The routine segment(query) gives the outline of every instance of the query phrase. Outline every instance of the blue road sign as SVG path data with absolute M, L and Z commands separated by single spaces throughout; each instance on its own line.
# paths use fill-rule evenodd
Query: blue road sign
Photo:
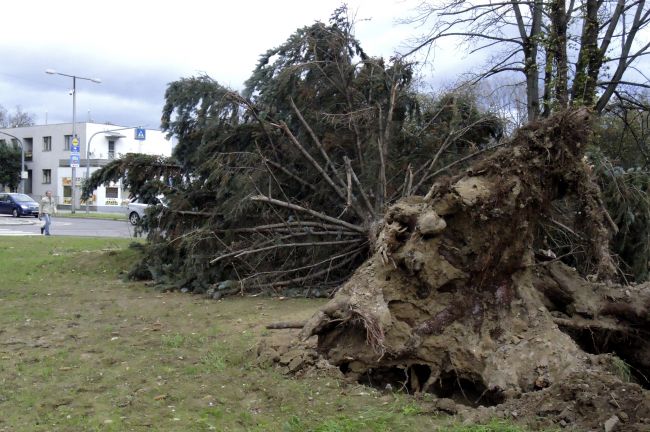
M 80 155 L 78 154 L 71 154 L 70 157 L 70 167 L 74 168 L 78 168 L 80 165 Z
M 135 131 L 135 140 L 145 140 L 146 138 L 146 129 L 142 128 L 136 128 Z

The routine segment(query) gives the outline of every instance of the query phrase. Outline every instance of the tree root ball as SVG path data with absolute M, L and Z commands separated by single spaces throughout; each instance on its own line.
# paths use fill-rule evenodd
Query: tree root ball
M 647 372 L 649 289 L 643 286 L 629 288 L 643 300 L 636 310 L 630 297 L 618 294 L 628 288 L 588 282 L 577 273 L 559 262 L 536 263 L 533 248 L 534 228 L 553 200 L 570 194 L 583 204 L 583 234 L 592 241 L 589 254 L 599 279 L 606 280 L 613 273 L 613 262 L 607 251 L 606 219 L 597 203 L 598 193 L 583 162 L 581 153 L 589 137 L 589 117 L 586 109 L 564 113 L 520 130 L 508 146 L 463 172 L 436 185 L 430 197 L 411 197 L 394 204 L 386 213 L 377 236 L 374 253 L 339 290 L 333 299 L 307 322 L 300 335 L 305 339 L 317 335 L 317 352 L 346 374 L 360 381 L 416 393 L 428 392 L 472 406 L 502 404 L 526 394 L 559 385 L 568 377 L 588 372 L 610 374 L 610 369 L 593 355 L 598 352 L 579 343 L 581 328 L 608 329 L 611 339 L 598 345 L 605 350 L 628 348 L 626 361 L 636 369 Z M 647 396 L 641 401 L 647 410 Z

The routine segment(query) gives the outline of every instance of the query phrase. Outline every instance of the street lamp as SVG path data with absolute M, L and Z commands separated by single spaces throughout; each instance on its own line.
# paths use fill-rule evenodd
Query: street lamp
M 96 132 L 90 136 L 86 148 L 86 181 L 88 181 L 90 176 L 90 162 L 89 157 L 90 151 L 90 146 L 93 138 L 98 135 L 104 133 L 110 133 L 130 129 L 134 129 L 134 127 L 121 127 L 119 128 L 101 131 Z M 89 212 L 89 201 L 90 200 L 86 199 L 86 214 L 90 213 Z
M 21 167 L 19 192 L 24 194 L 24 179 L 23 175 L 25 166 L 24 143 L 21 139 L 11 134 L 4 132 L 0 131 L 0 134 L 3 134 L 15 139 L 20 142 L 21 150 Z
M 97 83 L 102 83 L 101 79 L 95 78 L 89 78 L 66 74 L 58 72 L 52 69 L 45 69 L 47 74 L 59 75 L 69 77 L 73 79 L 73 90 L 72 88 L 73 103 L 72 135 L 73 140 L 77 139 L 76 130 L 76 80 L 79 79 L 91 81 Z M 71 213 L 75 213 L 76 195 L 76 166 L 71 167 L 72 172 L 71 174 L 72 178 L 71 183 L 72 194 L 71 209 Z

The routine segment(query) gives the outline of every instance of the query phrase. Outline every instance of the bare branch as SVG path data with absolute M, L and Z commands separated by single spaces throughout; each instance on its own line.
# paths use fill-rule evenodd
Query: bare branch
M 174 210 L 173 210 L 171 210 L 175 213 L 183 215 L 197 216 L 210 217 L 214 216 L 214 213 L 197 211 Z
M 602 81 L 597 84 L 600 86 L 606 88 L 610 86 L 611 85 L 627 85 L 637 87 L 646 88 L 650 88 L 650 84 L 640 83 L 636 82 L 619 80 L 620 81 Z
M 284 122 L 282 122 L 278 125 L 272 124 L 284 131 L 291 141 L 300 151 L 307 160 L 313 165 L 323 178 L 332 188 L 344 203 L 346 201 L 346 197 L 344 193 L 334 182 L 321 166 L 302 145 Z M 351 207 L 359 217 L 363 217 L 362 213 L 354 203 Z
M 282 248 L 303 247 L 323 246 L 332 245 L 338 245 L 356 243 L 364 239 L 355 239 L 353 240 L 327 241 L 315 242 L 294 243 L 278 244 L 256 249 L 247 249 L 222 255 L 210 261 L 211 264 L 215 263 L 224 259 L 232 257 L 237 258 L 244 256 L 274 249 Z
M 332 162 L 328 154 L 325 150 L 323 146 L 311 127 L 306 121 L 298 108 L 295 103 L 292 97 L 290 97 L 289 100 L 291 106 L 294 112 L 297 116 L 309 134 L 319 150 L 337 179 L 341 187 L 345 187 L 345 184 L 339 174 L 338 171 Z
M 327 274 L 337 269 L 349 264 L 353 261 L 354 257 L 352 257 L 342 261 L 336 265 L 330 266 L 327 268 L 317 272 L 311 273 L 305 276 L 295 278 L 287 280 L 278 281 L 265 284 L 257 284 L 257 287 L 263 289 L 263 288 L 284 286 L 302 282 L 307 280 L 314 279 Z
M 250 197 L 250 200 L 264 202 L 274 205 L 310 214 L 315 217 L 329 222 L 338 225 L 345 227 L 355 232 L 365 233 L 366 231 L 363 227 L 353 224 L 344 221 L 307 208 L 302 207 L 298 205 L 278 200 L 262 195 L 259 195 Z
M 378 188 L 378 198 L 376 204 L 379 211 L 383 206 L 386 195 L 387 189 L 386 170 L 384 154 L 381 141 L 379 138 L 377 141 L 378 146 L 378 150 L 380 161 L 379 183 Z
M 485 34 L 466 32 L 452 32 L 446 33 L 438 34 L 428 39 L 416 47 L 405 53 L 400 56 L 403 58 L 407 57 L 439 39 L 446 37 L 458 36 L 478 38 L 483 39 L 497 41 L 503 43 L 511 43 L 519 45 L 522 45 L 522 42 L 516 39 L 510 38 L 504 38 L 500 37 L 492 36 Z
M 346 169 L 347 187 L 347 197 L 346 206 L 350 206 L 352 202 L 352 184 L 351 167 L 347 162 L 345 165 Z
M 269 164 L 278 169 L 302 185 L 307 187 L 315 191 L 314 185 L 313 185 L 290 171 L 282 165 L 275 162 L 269 159 L 265 158 L 265 162 Z
M 600 113 L 604 109 L 622 78 L 625 71 L 633 59 L 630 59 L 629 56 L 633 43 L 637 34 L 644 26 L 648 24 L 648 18 L 650 15 L 650 10 L 644 12 L 645 0 L 638 1 L 636 12 L 630 29 L 627 34 L 627 38 L 621 49 L 621 59 L 612 77 L 611 82 L 597 101 L 595 110 Z M 641 50 L 637 52 L 645 51 L 650 45 L 650 42 Z
M 618 0 L 616 7 L 609 21 L 609 25 L 604 36 L 599 49 L 602 56 L 606 53 L 617 25 L 620 17 L 622 13 L 625 6 L 625 0 Z
M 326 224 L 318 222 L 306 221 L 294 221 L 292 222 L 287 222 L 263 225 L 247 228 L 222 229 L 212 230 L 216 233 L 224 233 L 228 232 L 237 233 L 250 233 L 268 231 L 276 231 L 282 228 L 292 228 L 303 229 L 306 227 L 313 227 L 325 230 L 339 230 L 341 229 L 340 225 Z M 350 231 L 337 231 L 345 234 L 353 232 Z
M 358 188 L 362 197 L 364 203 L 372 218 L 376 215 L 363 186 L 357 176 L 355 172 L 351 166 L 351 160 L 346 156 L 344 156 L 344 160 L 347 168 L 350 172 L 354 181 Z
M 342 253 L 332 256 L 331 256 L 326 259 L 316 263 L 300 267 L 295 268 L 271 271 L 257 273 L 246 278 L 243 280 L 259 278 L 264 276 L 268 276 L 276 274 L 285 274 L 299 271 L 306 270 L 320 266 L 327 263 L 330 263 L 335 260 L 359 253 L 366 248 L 365 246 L 357 247 L 356 243 L 350 248 L 347 249 Z

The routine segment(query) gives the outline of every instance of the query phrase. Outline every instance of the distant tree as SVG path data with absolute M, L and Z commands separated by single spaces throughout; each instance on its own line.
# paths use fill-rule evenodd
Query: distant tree
M 521 126 L 525 125 L 527 116 L 526 88 L 525 83 L 504 75 L 500 77 L 496 76 L 480 81 L 473 86 L 477 95 L 477 102 L 482 109 L 493 113 L 499 117 L 502 121 L 505 129 L 505 133 L 509 135 Z
M 20 181 L 21 161 L 21 151 L 19 146 L 15 143 L 9 144 L 4 141 L 0 141 L 0 184 L 8 187 L 13 190 L 17 188 Z
M 10 113 L 0 104 L 0 127 L 4 128 L 23 127 L 27 126 L 31 126 L 35 124 L 35 114 L 23 111 L 21 106 L 17 105 L 14 112 Z
M 650 166 L 650 102 L 647 95 L 637 94 L 636 98 L 641 103 L 637 105 L 626 103 L 610 104 L 599 120 L 596 131 L 597 132 L 595 144 L 606 157 L 612 160 L 614 164 L 625 169 L 636 168 L 647 170 Z
M 8 127 L 8 113 L 6 109 L 1 105 L 0 106 L 0 127 Z
M 650 22 L 650 6 L 643 0 L 570 0 L 521 0 L 476 2 L 464 0 L 422 1 L 417 10 L 417 16 L 410 21 L 429 25 L 430 30 L 407 55 L 422 49 L 429 49 L 442 39 L 461 37 L 471 47 L 470 53 L 489 49 L 492 54 L 491 60 L 485 68 L 474 74 L 474 79 L 479 80 L 498 74 L 522 74 L 526 83 L 527 117 L 530 122 L 541 116 L 548 116 L 552 111 L 570 106 L 585 106 L 594 108 L 598 113 L 603 111 L 621 85 L 648 87 L 648 82 L 643 73 L 633 73 L 639 59 L 649 53 L 650 43 L 644 30 Z

